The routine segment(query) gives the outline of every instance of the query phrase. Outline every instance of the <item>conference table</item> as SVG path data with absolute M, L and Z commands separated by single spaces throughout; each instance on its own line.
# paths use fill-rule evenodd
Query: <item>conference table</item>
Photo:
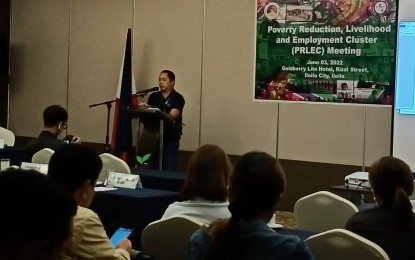
M 358 205 L 366 203 L 370 203 L 373 202 L 373 197 L 371 189 L 366 187 L 357 187 L 341 185 L 336 185 L 338 186 L 331 186 L 330 189 L 337 192 L 346 193 L 346 198 L 355 204 Z
M 120 227 L 133 228 L 134 230 L 130 237 L 135 249 L 141 249 L 141 235 L 144 228 L 150 223 L 161 218 L 166 208 L 173 202 L 180 200 L 180 193 L 176 192 L 145 188 L 141 189 L 131 189 L 117 188 L 116 190 L 102 191 L 97 192 L 90 208 L 97 213 L 101 220 L 109 237 Z M 316 233 L 308 231 L 286 228 L 274 228 L 275 232 L 285 235 L 295 235 L 304 240 Z
M 168 171 L 164 171 L 145 169 L 141 169 L 131 168 L 131 173 L 133 174 L 140 175 L 140 179 L 144 188 L 147 188 L 163 190 L 178 192 L 180 192 L 185 179 L 185 172 Z
M 21 164 L 25 159 L 25 147 L 9 146 L 5 146 L 5 147 L 0 149 L 0 159 L 9 159 L 10 161 L 10 165 L 13 165 L 20 166 Z
M 90 208 L 97 213 L 101 220 L 109 237 L 120 227 L 134 228 L 133 232 L 130 236 L 134 248 L 139 250 L 140 244 L 141 234 L 144 228 L 150 223 L 161 218 L 164 212 L 169 205 L 174 202 L 180 200 L 180 194 L 176 192 L 145 188 L 141 189 L 133 189 L 117 188 L 116 190 L 102 191 L 97 192 Z

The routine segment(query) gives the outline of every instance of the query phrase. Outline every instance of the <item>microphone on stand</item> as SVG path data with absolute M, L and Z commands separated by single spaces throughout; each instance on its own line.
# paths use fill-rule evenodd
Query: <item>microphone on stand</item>
M 154 87 L 150 88 L 137 91 L 136 94 L 137 95 L 142 94 L 146 94 L 150 92 L 159 91 L 159 87 Z

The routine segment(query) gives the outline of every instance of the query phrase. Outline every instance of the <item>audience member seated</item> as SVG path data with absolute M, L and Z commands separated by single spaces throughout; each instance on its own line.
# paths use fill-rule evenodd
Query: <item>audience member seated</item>
M 377 244 L 385 250 L 391 260 L 396 260 L 415 259 L 415 250 L 412 248 L 415 240 L 415 218 L 409 198 L 413 191 L 413 176 L 409 166 L 401 160 L 393 157 L 383 157 L 372 165 L 369 170 L 369 180 L 376 203 L 375 207 L 355 214 L 347 223 L 346 229 L 358 234 Z
M 101 222 L 98 216 L 88 208 L 90 205 L 95 193 L 94 188 L 98 177 L 102 167 L 102 162 L 97 153 L 82 145 L 68 144 L 56 150 L 49 163 L 48 176 L 57 182 L 61 187 L 72 195 L 78 205 L 78 211 L 74 218 L 73 231 L 73 244 L 71 250 L 71 256 L 76 259 L 130 259 L 130 253 L 132 249 L 131 242 L 127 239 L 120 241 L 116 248 L 112 246 Z
M 65 192 L 46 176 L 33 170 L 24 170 L 11 168 L 0 173 L 0 204 L 2 208 L 2 212 L 0 215 L 0 259 L 15 260 L 32 260 L 49 259 L 54 260 L 63 259 L 67 249 L 70 248 L 71 238 L 72 221 L 77 209 L 75 201 Z
M 228 209 L 227 188 L 229 178 L 232 168 L 230 161 L 223 149 L 215 145 L 203 145 L 196 150 L 190 160 L 185 180 L 182 189 L 182 196 L 183 202 L 175 202 L 169 206 L 162 217 L 162 219 L 178 215 L 184 215 L 195 218 L 203 223 L 209 225 L 213 220 L 230 218 L 230 213 Z
M 58 138 L 67 128 L 68 113 L 64 108 L 58 105 L 53 105 L 46 108 L 43 112 L 44 129 L 41 132 L 37 138 L 29 142 L 26 148 L 25 162 L 31 162 L 32 156 L 37 152 L 45 148 L 49 148 L 55 150 L 60 147 L 67 143 L 81 143 L 81 139 L 79 137 L 75 137 L 71 135 L 66 136 L 63 141 Z
M 275 260 L 282 259 L 314 259 L 305 243 L 296 236 L 287 236 L 279 234 L 266 226 L 276 209 L 278 201 L 285 189 L 285 177 L 282 169 L 275 158 L 263 152 L 251 152 L 242 156 L 236 165 L 230 178 L 229 189 L 229 209 L 232 215 L 230 219 L 215 221 L 209 227 L 205 227 L 195 232 L 190 239 L 189 248 L 189 259 L 271 259 Z

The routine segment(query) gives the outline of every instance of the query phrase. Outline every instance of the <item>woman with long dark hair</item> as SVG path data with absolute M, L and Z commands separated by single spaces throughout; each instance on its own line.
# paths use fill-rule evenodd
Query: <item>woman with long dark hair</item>
M 213 221 L 220 219 L 225 219 L 230 217 L 230 213 L 228 209 L 228 201 L 227 188 L 232 166 L 228 157 L 223 149 L 216 145 L 206 144 L 198 148 L 191 157 L 181 193 L 183 201 L 175 202 L 169 206 L 162 217 L 162 219 L 168 218 L 173 216 L 182 215 L 188 216 L 196 219 L 209 226 Z
M 297 236 L 284 236 L 277 233 L 268 227 L 267 223 L 271 218 L 276 209 L 277 203 L 285 189 L 285 177 L 282 169 L 275 158 L 263 152 L 251 152 L 242 156 L 236 165 L 230 179 L 229 188 L 229 208 L 232 218 L 213 222 L 209 227 L 198 230 L 192 235 L 189 246 L 189 259 L 310 259 L 314 259 L 305 244 Z
M 413 185 L 414 181 L 413 175 L 408 164 L 397 158 L 388 156 L 382 158 L 373 164 L 369 170 L 369 180 L 376 203 L 376 207 L 357 213 L 348 221 L 346 228 L 374 242 L 384 249 L 389 256 L 391 260 L 396 259 L 402 260 L 409 259 L 415 259 L 415 250 L 413 250 L 413 246 L 415 239 L 415 218 L 409 198 L 414 189 Z

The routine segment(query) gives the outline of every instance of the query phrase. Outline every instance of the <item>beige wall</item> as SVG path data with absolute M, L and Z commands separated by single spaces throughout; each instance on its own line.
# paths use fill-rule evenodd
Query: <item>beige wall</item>
M 10 128 L 19 136 L 36 136 L 43 126 L 42 119 L 42 110 L 52 102 L 66 107 L 67 101 L 68 68 L 69 26 L 69 15 L 70 1 L 41 0 L 23 0 L 21 1 L 12 1 L 11 56 L 10 113 Z
M 181 143 L 181 150 L 194 150 L 198 147 L 200 127 L 201 75 L 202 53 L 203 13 L 203 0 L 183 0 L 177 1 L 156 0 L 152 1 L 135 1 L 134 36 L 134 60 L 137 88 L 142 89 L 157 85 L 159 72 L 164 69 L 170 69 L 176 73 L 176 90 L 185 97 L 186 102 L 183 114 L 183 121 L 186 125 L 183 130 L 184 136 Z
M 13 0 L 11 109 L 10 114 L 10 127 L 18 136 L 36 136 L 41 128 L 41 112 L 45 106 L 54 103 L 62 104 L 70 110 L 69 132 L 82 136 L 88 142 L 104 143 L 106 107 L 87 108 L 89 104 L 114 98 L 119 75 L 127 28 L 132 26 L 134 35 L 134 67 L 137 89 L 142 89 L 156 85 L 159 71 L 166 68 L 172 69 L 177 75 L 176 88 L 186 97 L 184 120 L 186 124 L 180 150 L 194 151 L 200 144 L 211 143 L 220 145 L 230 154 L 240 155 L 250 150 L 263 150 L 284 159 L 353 165 L 368 165 L 380 156 L 390 154 L 391 107 L 353 105 L 253 102 L 255 53 L 255 0 L 157 0 L 151 1 L 135 0 Z

